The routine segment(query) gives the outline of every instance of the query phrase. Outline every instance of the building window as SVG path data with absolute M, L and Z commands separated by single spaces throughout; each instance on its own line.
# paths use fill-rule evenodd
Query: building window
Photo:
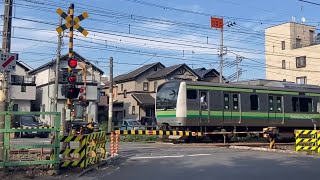
M 13 111 L 18 111 L 18 104 L 14 104 L 13 107 Z
M 282 69 L 286 69 L 286 64 L 285 60 L 282 60 Z
M 121 84 L 121 91 L 123 91 L 123 84 Z
M 282 50 L 285 50 L 285 41 L 281 41 L 281 44 Z
M 296 48 L 301 48 L 302 47 L 301 40 L 300 38 L 296 38 Z
M 301 68 L 306 67 L 306 56 L 299 56 L 301 57 L 296 57 L 296 68 Z
M 127 96 L 127 91 L 125 89 L 123 93 L 124 98 L 128 97 Z
M 250 98 L 251 106 L 251 110 L 259 110 L 259 100 L 258 95 L 251 95 Z
M 314 44 L 314 31 L 313 30 L 309 30 L 309 31 L 310 45 Z
M 148 91 L 149 83 L 148 82 L 144 82 L 143 85 L 143 91 Z
M 158 91 L 157 90 L 157 81 L 155 81 L 154 84 L 154 92 Z
M 307 84 L 307 77 L 305 76 L 301 77 L 296 77 L 296 83 L 299 84 Z
M 197 99 L 197 90 L 187 90 L 187 99 Z
M 154 69 L 154 71 L 157 71 L 157 66 L 155 66 Z
M 132 115 L 135 115 L 135 106 L 132 106 Z
M 26 86 L 25 85 L 21 85 L 21 92 L 26 92 Z
M 126 110 L 123 110 L 123 117 L 126 117 Z

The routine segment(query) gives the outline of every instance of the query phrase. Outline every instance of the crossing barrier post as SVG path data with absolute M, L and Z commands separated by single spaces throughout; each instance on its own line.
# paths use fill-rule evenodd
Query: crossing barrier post
M 111 132 L 110 138 L 110 142 L 111 144 L 110 149 L 111 157 L 115 156 L 114 155 L 114 132 Z
M 115 154 L 118 155 L 119 147 L 119 135 L 120 134 L 116 133 L 116 143 L 115 150 Z

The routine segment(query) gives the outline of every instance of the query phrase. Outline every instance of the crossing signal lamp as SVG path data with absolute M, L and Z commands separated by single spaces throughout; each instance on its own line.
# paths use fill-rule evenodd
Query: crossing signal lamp
M 69 59 L 68 62 L 69 67 L 72 68 L 76 68 L 77 66 L 77 60 L 75 59 Z
M 70 75 L 68 78 L 68 82 L 71 83 L 75 83 L 77 79 L 75 75 Z
M 66 95 L 67 98 L 70 99 L 74 99 L 78 98 L 80 92 L 80 88 L 72 87 L 71 86 L 68 90 L 67 94 Z

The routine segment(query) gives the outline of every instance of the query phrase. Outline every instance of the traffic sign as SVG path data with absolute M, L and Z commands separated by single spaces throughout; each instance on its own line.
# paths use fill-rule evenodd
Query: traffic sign
M 223 18 L 219 18 L 211 17 L 211 28 L 214 28 L 223 29 Z
M 6 71 L 10 71 L 11 72 L 16 70 L 16 60 L 18 60 L 18 54 L 12 53 L 0 53 L 0 70 Z
M 88 34 L 88 31 L 86 30 L 78 24 L 78 23 L 84 19 L 85 19 L 89 16 L 87 12 L 85 12 L 78 16 L 73 19 L 68 15 L 60 8 L 58 8 L 56 12 L 63 18 L 67 21 L 66 23 L 62 25 L 55 29 L 59 33 L 61 33 L 65 30 L 71 28 L 69 27 L 73 27 L 75 28 L 85 36 L 89 35 Z

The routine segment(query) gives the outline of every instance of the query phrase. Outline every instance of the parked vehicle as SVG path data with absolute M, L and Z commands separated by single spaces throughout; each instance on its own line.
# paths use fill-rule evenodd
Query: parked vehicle
M 122 119 L 124 120 L 120 120 L 118 123 L 118 126 L 120 130 L 145 130 L 145 127 L 144 126 L 140 124 L 140 122 L 134 119 Z
M 49 126 L 39 121 L 38 117 L 30 115 L 22 115 L 20 116 L 15 116 L 14 119 L 13 127 L 16 128 L 26 129 L 35 128 L 45 127 L 49 127 Z M 15 136 L 20 137 L 37 137 L 48 138 L 50 133 L 48 132 L 39 132 L 35 130 L 36 131 L 28 132 L 19 132 L 15 134 Z

